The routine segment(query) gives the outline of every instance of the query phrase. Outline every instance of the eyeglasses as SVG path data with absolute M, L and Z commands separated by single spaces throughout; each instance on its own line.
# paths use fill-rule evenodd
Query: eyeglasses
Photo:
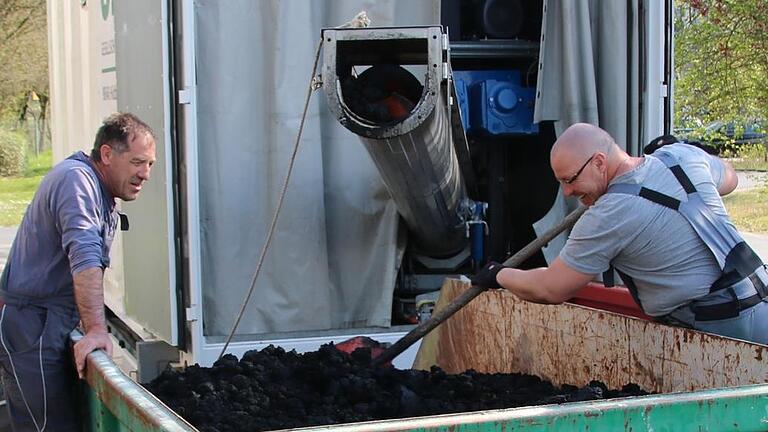
M 574 175 L 569 178 L 565 180 L 561 180 L 561 183 L 566 184 L 571 184 L 576 181 L 578 177 L 582 172 L 595 156 L 595 154 L 593 154 L 581 167 Z

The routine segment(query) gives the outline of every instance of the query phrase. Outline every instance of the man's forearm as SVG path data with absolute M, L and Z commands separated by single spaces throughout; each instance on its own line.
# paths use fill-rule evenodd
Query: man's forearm
M 77 307 L 86 333 L 94 331 L 107 333 L 107 329 L 105 320 L 104 309 L 103 278 L 103 270 L 98 267 L 83 270 L 73 276 L 75 296 Z
M 563 301 L 558 298 L 552 298 L 547 290 L 546 279 L 546 268 L 538 268 L 530 270 L 522 270 L 509 268 L 501 271 L 497 279 L 504 287 L 522 299 L 527 301 L 544 304 L 559 303 Z
M 557 304 L 568 300 L 595 276 L 576 271 L 569 267 L 558 256 L 550 267 L 544 267 L 528 270 L 523 270 L 508 268 L 498 272 L 497 281 L 504 287 L 522 299 L 533 302 L 547 304 Z

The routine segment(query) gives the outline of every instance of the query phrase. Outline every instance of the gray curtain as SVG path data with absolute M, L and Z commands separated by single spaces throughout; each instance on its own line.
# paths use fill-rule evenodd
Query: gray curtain
M 642 136 L 641 119 L 641 74 L 640 54 L 644 45 L 643 36 L 639 31 L 641 19 L 638 4 L 640 0 L 611 1 L 591 0 L 545 0 L 534 121 L 554 121 L 557 136 L 569 126 L 580 121 L 598 125 L 609 132 L 619 145 L 631 153 L 637 154 L 647 138 Z M 557 200 L 548 214 L 534 225 L 537 234 L 542 234 L 579 205 L 576 200 L 564 199 L 560 190 Z M 564 232 L 543 251 L 547 261 L 551 262 L 558 254 L 568 236 Z
M 586 0 L 545 0 L 544 9 L 543 35 L 540 50 L 540 72 L 537 84 L 537 97 L 534 116 L 534 121 L 554 120 L 558 136 L 565 128 L 576 122 L 586 122 L 598 125 L 609 132 L 616 140 L 619 145 L 634 152 L 641 143 L 639 119 L 640 115 L 640 72 L 639 53 L 643 45 L 639 29 L 638 0 L 614 1 Z
M 246 293 L 278 201 L 299 123 L 321 28 L 339 26 L 365 9 L 374 26 L 439 24 L 439 1 L 380 0 L 371 1 L 239 0 L 195 2 L 198 95 L 198 131 L 204 311 L 204 324 L 206 336 L 227 335 Z M 341 127 L 330 115 L 321 92 L 314 93 L 295 165 L 274 239 L 251 300 L 237 333 L 241 335 L 290 331 L 389 326 L 394 280 L 404 245 L 398 241 L 399 217 L 376 169 L 356 136 Z

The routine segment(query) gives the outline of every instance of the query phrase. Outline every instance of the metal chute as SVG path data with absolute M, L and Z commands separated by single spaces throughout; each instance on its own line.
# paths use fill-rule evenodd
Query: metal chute
M 467 243 L 464 228 L 466 188 L 462 172 L 469 160 L 466 140 L 454 101 L 447 54 L 447 44 L 440 27 L 323 30 L 324 54 L 323 82 L 330 109 L 342 125 L 359 136 L 378 169 L 411 234 L 412 245 L 417 253 L 432 256 L 449 256 L 462 250 Z M 416 77 L 423 71 L 423 82 Z

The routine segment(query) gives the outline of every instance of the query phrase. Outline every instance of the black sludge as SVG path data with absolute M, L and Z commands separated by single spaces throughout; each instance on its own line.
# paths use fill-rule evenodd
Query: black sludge
M 428 371 L 370 367 L 370 350 L 358 349 L 351 356 L 339 351 L 331 344 L 320 347 L 318 351 L 301 354 L 270 346 L 260 351 L 248 351 L 239 361 L 234 355 L 226 355 L 210 368 L 191 366 L 182 371 L 166 371 L 146 387 L 172 409 L 203 432 L 228 431 L 261 431 L 408 417 L 590 400 L 648 394 L 632 383 L 619 390 L 610 390 L 601 382 L 593 381 L 581 388 L 570 386 L 557 387 L 535 376 L 520 374 L 486 374 L 469 370 L 460 374 L 447 374 L 437 366 Z

